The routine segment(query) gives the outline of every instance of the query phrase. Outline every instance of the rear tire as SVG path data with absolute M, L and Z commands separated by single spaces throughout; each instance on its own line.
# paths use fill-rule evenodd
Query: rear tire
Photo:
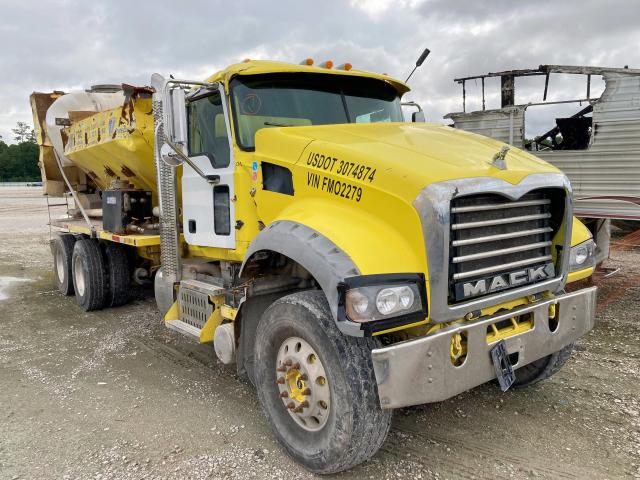
M 94 239 L 84 239 L 76 242 L 74 247 L 72 259 L 72 266 L 74 286 L 76 293 L 76 300 L 78 304 L 83 310 L 88 311 L 100 309 L 104 306 L 108 287 L 105 266 L 102 253 L 99 242 Z
M 576 343 L 571 343 L 560 350 L 548 356 L 542 358 L 515 370 L 516 379 L 514 383 L 514 387 L 525 387 L 549 378 L 559 371 L 566 363 L 569 359 Z
M 54 283 L 60 292 L 65 295 L 70 296 L 74 294 L 74 288 L 72 276 L 72 258 L 74 246 L 76 239 L 72 234 L 61 234 L 54 238 L 51 245 L 53 258 Z
M 293 458 L 312 472 L 326 474 L 346 470 L 367 460 L 382 446 L 390 428 L 392 411 L 381 409 L 377 392 L 377 386 L 371 359 L 371 350 L 381 345 L 377 339 L 352 337 L 342 334 L 336 326 L 325 297 L 321 291 L 305 291 L 286 296 L 274 302 L 263 314 L 257 328 L 255 348 L 255 381 L 259 399 L 271 428 L 280 443 Z M 302 353 L 300 359 L 283 356 L 285 349 L 291 352 L 292 348 Z M 303 383 L 291 382 L 291 371 L 297 368 Z M 310 405 L 297 412 L 307 398 Z M 275 382 L 285 376 L 287 384 Z M 307 387 L 312 391 L 305 394 Z M 303 423 L 295 415 L 303 418 Z
M 107 274 L 108 285 L 108 289 L 105 301 L 105 307 L 114 307 L 123 305 L 128 302 L 130 297 L 131 277 L 130 267 L 126 247 L 117 243 L 109 242 L 102 242 Z

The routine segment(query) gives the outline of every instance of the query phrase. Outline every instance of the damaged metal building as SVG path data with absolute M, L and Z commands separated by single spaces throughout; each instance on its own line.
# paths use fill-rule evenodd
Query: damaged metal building
M 586 220 L 598 243 L 600 261 L 607 256 L 609 240 L 609 220 L 618 219 L 640 228 L 640 69 L 580 66 L 541 65 L 535 69 L 505 71 L 454 79 L 462 86 L 463 100 L 463 112 L 446 114 L 445 119 L 452 119 L 454 127 L 494 138 L 520 148 L 528 150 L 564 171 L 572 182 L 576 215 Z M 542 135 L 527 139 L 525 125 L 527 110 L 533 106 L 576 103 L 576 113 L 568 117 L 550 119 L 550 129 Z M 547 101 L 550 79 L 560 74 L 585 76 L 585 95 L 556 101 Z M 532 76 L 544 76 L 544 86 L 541 102 L 516 104 L 516 78 Z M 501 109 L 486 109 L 485 79 L 499 76 Z M 469 81 L 480 82 L 482 91 L 482 110 L 466 112 L 467 88 Z M 606 85 L 599 99 L 591 95 L 593 76 L 601 76 Z

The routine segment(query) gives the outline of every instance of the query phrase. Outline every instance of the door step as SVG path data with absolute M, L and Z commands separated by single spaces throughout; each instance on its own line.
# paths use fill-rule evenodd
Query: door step
M 199 291 L 197 292 L 203 293 L 214 296 L 223 294 L 226 291 L 223 287 L 209 283 L 199 280 L 191 279 L 186 280 L 182 280 L 180 283 L 180 289 L 184 288 Z
M 201 281 L 197 280 L 182 280 L 180 283 L 177 302 L 178 312 L 178 319 L 166 320 L 166 326 L 189 337 L 199 341 L 201 336 L 202 329 L 213 312 L 214 307 L 210 301 L 209 297 L 222 295 L 225 291 L 224 288 Z
M 197 341 L 201 340 L 200 339 L 200 335 L 201 329 L 180 320 L 170 320 L 165 322 L 165 325 L 169 328 Z

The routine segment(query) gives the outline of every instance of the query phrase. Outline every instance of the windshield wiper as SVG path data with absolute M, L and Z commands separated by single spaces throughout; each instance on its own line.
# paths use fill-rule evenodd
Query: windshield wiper
M 268 126 L 287 127 L 292 127 L 296 125 L 291 124 L 279 123 L 266 121 L 265 120 L 264 125 Z

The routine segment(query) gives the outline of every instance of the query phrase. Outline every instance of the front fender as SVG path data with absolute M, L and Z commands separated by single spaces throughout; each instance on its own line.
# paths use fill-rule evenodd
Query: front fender
M 390 273 L 416 273 L 425 271 L 426 263 L 417 217 L 414 223 L 397 210 L 396 221 L 407 220 L 402 232 L 394 225 L 389 224 L 383 219 L 369 213 L 315 199 L 307 199 L 296 204 L 295 209 L 284 209 L 278 219 L 267 226 L 252 242 L 246 254 L 240 273 L 241 278 L 245 273 L 245 267 L 256 252 L 263 251 L 274 251 L 294 260 L 307 270 L 317 280 L 327 297 L 331 310 L 340 330 L 348 335 L 363 336 L 360 323 L 337 321 L 338 297 L 338 285 L 347 278 L 359 275 Z
M 326 296 L 333 316 L 341 331 L 350 335 L 363 336 L 359 325 L 348 322 L 337 322 L 338 294 L 338 284 L 346 278 L 359 275 L 360 271 L 347 254 L 330 240 L 318 232 L 300 223 L 292 221 L 277 221 L 272 223 L 261 232 L 251 244 L 245 256 L 239 275 L 243 277 L 247 263 L 251 260 L 254 254 L 261 251 L 277 252 L 295 261 L 311 273 L 319 284 Z

